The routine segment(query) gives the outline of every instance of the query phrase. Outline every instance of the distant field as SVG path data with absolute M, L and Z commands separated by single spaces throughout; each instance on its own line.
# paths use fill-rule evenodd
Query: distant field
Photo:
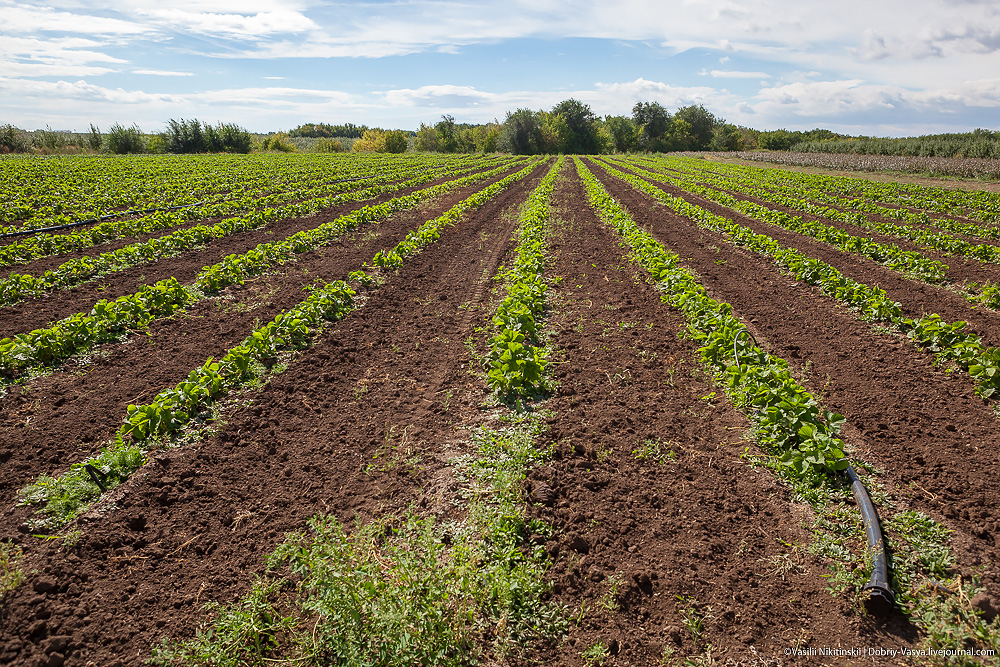
M 1000 187 L 996 182 L 1000 179 L 1000 159 L 990 158 L 958 158 L 868 155 L 848 153 L 828 153 L 812 152 L 806 153 L 771 151 L 761 152 L 739 152 L 713 153 L 711 158 L 729 161 L 761 162 L 780 167 L 798 166 L 845 171 L 880 172 L 889 172 L 897 174 L 920 174 L 932 177 L 944 177 L 954 179 L 976 179 L 985 183 L 970 184 L 966 182 L 952 183 L 953 187 L 990 189 L 997 192 Z
M 254 154 L 250 155 L 9 157 L 0 164 L 0 437 L 0 665 L 291 664 L 816 665 L 796 647 L 853 649 L 830 664 L 994 665 L 1000 645 L 1000 512 L 1000 224 L 999 194 L 674 156 L 522 157 L 503 155 Z M 845 471 L 849 461 L 867 485 L 882 522 L 896 608 L 864 605 L 873 559 Z M 865 651 L 876 646 L 898 650 L 892 660 Z

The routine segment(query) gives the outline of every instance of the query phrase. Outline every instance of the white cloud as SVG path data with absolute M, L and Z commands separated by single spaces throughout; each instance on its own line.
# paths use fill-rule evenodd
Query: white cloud
M 3 3 L 3 23 L 0 27 L 0 32 L 10 34 L 33 34 L 41 32 L 63 32 L 102 35 L 112 34 L 123 35 L 134 35 L 148 33 L 152 31 L 149 27 L 127 19 L 109 18 L 90 14 L 59 11 L 52 8 L 16 3 Z
M 178 77 L 183 77 L 194 76 L 194 73 L 189 72 L 147 69 L 132 70 L 131 73 L 141 75 L 159 76 Z
M 173 8 L 162 10 L 151 10 L 146 14 L 159 26 L 175 30 L 200 34 L 236 38 L 242 37 L 253 38 L 276 34 L 299 33 L 318 28 L 317 24 L 298 12 L 283 10 L 263 12 L 255 14 L 195 12 Z
M 708 73 L 714 78 L 754 79 L 765 79 L 772 78 L 770 74 L 763 72 L 755 71 L 712 70 Z
M 44 39 L 32 37 L 6 37 L 0 40 L 0 70 L 7 76 L 18 76 L 75 77 L 100 75 L 116 71 L 107 64 L 121 64 L 127 61 L 90 48 L 102 46 L 98 41 L 80 38 L 66 38 Z

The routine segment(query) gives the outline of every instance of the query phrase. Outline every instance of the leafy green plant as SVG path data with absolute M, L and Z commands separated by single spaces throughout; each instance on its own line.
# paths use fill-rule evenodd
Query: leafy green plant
M 860 317 L 871 322 L 888 321 L 919 345 L 926 346 L 941 359 L 951 359 L 967 370 L 977 384 L 977 393 L 984 398 L 993 397 L 1000 388 L 1000 348 L 984 348 L 977 337 L 961 333 L 965 322 L 943 323 L 937 315 L 928 315 L 916 321 L 904 317 L 900 304 L 891 301 L 883 290 L 845 278 L 833 267 L 819 260 L 806 257 L 797 250 L 783 247 L 775 240 L 671 195 L 645 181 L 625 172 L 612 169 L 613 175 L 644 191 L 682 215 L 686 215 L 701 226 L 728 234 L 733 243 L 771 257 L 775 263 L 786 268 L 797 278 L 818 286 L 827 294 L 856 308 Z M 662 269 L 652 257 L 647 267 L 657 280 Z
M 663 465 L 676 460 L 676 455 L 673 449 L 664 452 L 661 446 L 661 442 L 659 438 L 648 438 L 643 441 L 632 452 L 633 457 L 639 461 L 651 461 Z
M 165 666 L 174 665 L 193 665 L 209 667 L 241 667 L 247 665 L 264 666 L 269 656 L 279 645 L 279 639 L 284 637 L 299 624 L 292 616 L 282 616 L 276 605 L 276 599 L 284 582 L 280 581 L 269 583 L 258 581 L 252 584 L 250 593 L 234 605 L 226 607 L 213 603 L 206 605 L 206 611 L 216 617 L 212 623 L 201 627 L 194 638 L 185 642 L 172 642 L 165 638 L 160 646 L 154 648 L 151 663 Z
M 604 664 L 606 660 L 610 657 L 610 651 L 608 645 L 603 642 L 599 641 L 582 651 L 581 656 L 588 667 L 598 667 Z

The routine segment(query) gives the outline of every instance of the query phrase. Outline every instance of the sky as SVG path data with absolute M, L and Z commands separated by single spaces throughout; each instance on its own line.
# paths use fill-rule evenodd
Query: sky
M 286 130 L 315 121 L 412 130 L 451 114 L 457 122 L 486 123 L 518 108 L 547 109 L 570 97 L 586 103 L 598 115 L 629 115 L 636 101 L 658 102 L 670 110 L 698 103 L 726 121 L 759 129 L 805 130 L 820 127 L 855 135 L 905 136 L 986 128 L 1000 131 L 1000 0 L 603 0 L 401 0 L 322 2 L 311 0 L 54 0 L 43 2 L 0 0 L 0 122 L 24 128 L 86 131 L 92 122 L 103 129 L 117 122 L 157 133 L 170 118 L 235 123 L 255 132 Z

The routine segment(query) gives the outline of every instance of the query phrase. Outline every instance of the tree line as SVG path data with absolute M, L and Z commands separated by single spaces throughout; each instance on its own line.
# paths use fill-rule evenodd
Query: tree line
M 630 116 L 608 115 L 601 118 L 586 104 L 570 98 L 557 104 L 550 110 L 520 109 L 507 113 L 504 121 L 481 124 L 456 123 L 454 117 L 447 115 L 433 125 L 421 124 L 414 141 L 415 150 L 446 152 L 507 152 L 515 154 L 581 154 L 688 151 L 730 151 L 762 149 L 785 150 L 800 142 L 829 140 L 845 136 L 826 130 L 818 129 L 805 132 L 781 130 L 761 131 L 732 124 L 708 111 L 703 105 L 689 105 L 670 112 L 658 102 L 636 102 Z

